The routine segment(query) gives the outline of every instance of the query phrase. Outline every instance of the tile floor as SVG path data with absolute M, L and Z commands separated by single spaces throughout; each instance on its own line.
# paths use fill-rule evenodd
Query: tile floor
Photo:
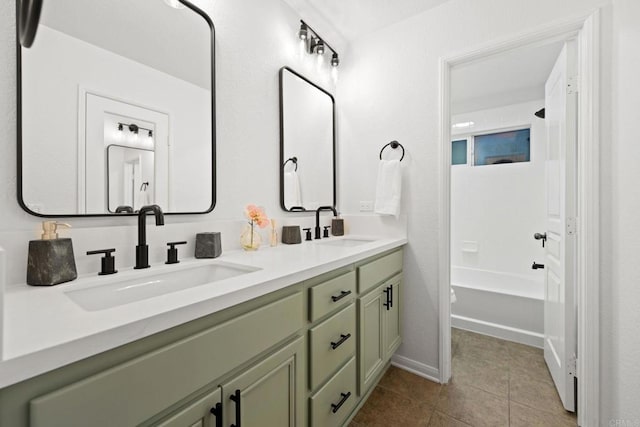
M 457 329 L 452 329 L 452 378 L 449 384 L 443 386 L 392 366 L 381 380 L 349 427 L 390 426 L 451 426 L 455 427 L 474 426 L 547 426 L 551 427 L 576 426 L 576 419 L 574 415 L 564 410 L 544 361 L 542 350 L 535 348 Z

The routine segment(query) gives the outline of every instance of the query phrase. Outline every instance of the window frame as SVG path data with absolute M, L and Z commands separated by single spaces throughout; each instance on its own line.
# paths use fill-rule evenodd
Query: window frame
M 531 145 L 532 127 L 531 122 L 527 124 L 519 125 L 484 130 L 473 132 L 465 132 L 457 134 L 451 134 L 451 142 L 450 146 L 452 150 L 454 140 L 455 141 L 467 140 L 467 164 L 451 164 L 451 167 L 479 167 L 475 163 L 475 137 L 514 131 L 529 130 L 529 161 L 506 163 L 502 163 L 501 165 L 507 164 L 532 163 L 534 160 L 534 154 Z M 496 164 L 489 164 L 487 165 L 479 165 L 482 166 L 496 166 Z

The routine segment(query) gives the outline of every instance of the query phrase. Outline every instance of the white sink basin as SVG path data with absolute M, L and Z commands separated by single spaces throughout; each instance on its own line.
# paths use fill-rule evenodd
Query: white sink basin
M 128 276 L 120 280 L 115 276 L 92 281 L 83 285 L 81 289 L 70 290 L 65 292 L 68 297 L 81 307 L 89 311 L 96 311 L 114 307 L 194 287 L 213 282 L 219 281 L 260 270 L 259 268 L 229 263 L 200 264 L 172 271 L 158 272 L 150 275 L 148 271 L 120 273 Z M 141 277 L 135 277 L 137 272 Z
M 373 239 L 359 238 L 342 238 L 338 239 L 334 239 L 321 241 L 316 243 L 323 245 L 344 247 L 353 247 L 372 242 L 374 241 Z

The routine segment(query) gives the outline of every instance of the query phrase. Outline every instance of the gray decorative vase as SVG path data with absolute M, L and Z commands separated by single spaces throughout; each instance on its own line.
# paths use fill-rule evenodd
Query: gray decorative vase
M 301 232 L 299 226 L 283 226 L 282 231 L 282 244 L 297 244 L 301 243 Z
M 332 221 L 331 231 L 332 235 L 337 236 L 343 236 L 344 234 L 344 221 L 343 219 L 334 218 Z
M 221 232 L 204 232 L 202 233 L 197 233 L 196 237 L 195 256 L 197 258 L 216 258 L 220 256 L 222 252 L 221 245 Z

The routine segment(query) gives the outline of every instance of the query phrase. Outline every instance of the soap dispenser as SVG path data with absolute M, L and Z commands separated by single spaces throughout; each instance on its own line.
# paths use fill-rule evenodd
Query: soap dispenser
M 70 228 L 70 225 L 53 221 L 43 221 L 42 226 L 43 232 L 40 240 L 29 241 L 27 275 L 27 284 L 35 286 L 49 286 L 71 281 L 77 278 L 77 273 L 74 256 L 72 242 L 71 238 L 59 238 L 57 231 L 58 227 L 65 227 Z

